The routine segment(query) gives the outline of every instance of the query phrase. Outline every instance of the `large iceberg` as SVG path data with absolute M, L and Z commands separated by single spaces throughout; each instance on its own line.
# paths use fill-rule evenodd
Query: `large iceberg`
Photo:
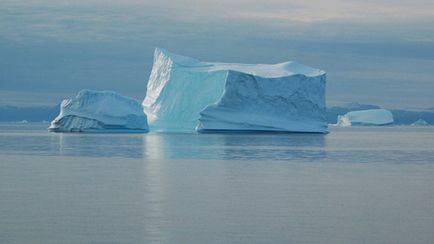
M 146 96 L 143 102 L 144 110 L 148 116 L 151 130 L 176 131 L 189 131 L 195 129 L 199 131 L 274 131 L 327 133 L 325 99 L 325 91 L 326 75 L 324 71 L 293 62 L 287 62 L 276 64 L 245 64 L 204 62 L 188 57 L 173 54 L 164 50 L 156 48 L 154 55 L 154 63 L 148 83 Z
M 143 111 L 142 106 L 135 100 L 111 91 L 103 91 L 81 90 L 75 98 L 63 100 L 61 104 L 60 113 L 51 123 L 49 130 L 56 132 L 96 132 L 103 131 L 114 132 L 118 131 L 137 132 L 148 132 L 147 118 Z
M 391 124 L 394 122 L 393 118 L 393 114 L 389 110 L 383 109 L 370 109 L 366 110 L 353 111 L 349 112 L 344 115 L 339 115 L 337 119 L 337 125 L 345 127 L 355 125 L 386 125 Z

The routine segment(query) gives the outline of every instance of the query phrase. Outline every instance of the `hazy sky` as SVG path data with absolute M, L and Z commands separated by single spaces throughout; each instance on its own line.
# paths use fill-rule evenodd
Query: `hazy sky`
M 356 101 L 375 104 L 388 108 L 420 109 L 434 107 L 434 0 L 367 0 L 363 1 L 347 0 L 316 0 L 312 1 L 272 0 L 263 1 L 253 0 L 187 1 L 148 1 L 130 0 L 124 1 L 66 0 L 0 0 L 0 104 L 31 105 L 56 104 L 63 98 L 72 96 L 81 89 L 114 90 L 142 101 L 152 62 L 153 48 L 162 47 L 174 52 L 209 61 L 260 63 L 272 63 L 292 60 L 325 70 L 328 75 L 327 102 L 330 106 Z

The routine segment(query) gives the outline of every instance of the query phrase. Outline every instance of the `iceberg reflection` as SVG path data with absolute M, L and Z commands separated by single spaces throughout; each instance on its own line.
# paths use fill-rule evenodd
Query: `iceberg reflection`
M 0 139 L 1 150 L 10 153 L 17 153 L 27 155 L 68 156 L 103 157 L 158 159 L 207 159 L 218 160 L 222 159 L 259 160 L 288 160 L 297 159 L 309 161 L 326 157 L 326 135 L 320 134 L 290 134 L 284 133 L 264 134 L 250 134 L 246 133 L 240 134 L 235 133 L 219 134 L 173 133 L 121 134 L 100 133 L 96 134 L 90 133 L 68 134 L 56 133 L 13 133 L 4 133 Z
M 138 158 L 143 158 L 143 141 L 140 134 L 61 134 L 55 134 L 59 136 L 58 150 L 58 154 L 66 156 L 76 156 L 99 157 L 115 157 Z
M 151 134 L 143 135 L 144 143 L 145 157 L 152 159 L 233 159 L 248 160 L 252 159 L 263 160 L 280 160 L 303 159 L 309 160 L 320 159 L 326 157 L 325 146 L 325 135 L 319 134 L 237 134 L 176 134 L 172 133 L 168 134 Z

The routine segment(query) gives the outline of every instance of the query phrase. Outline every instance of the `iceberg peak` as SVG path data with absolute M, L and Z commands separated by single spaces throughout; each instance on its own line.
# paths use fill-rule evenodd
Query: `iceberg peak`
M 411 124 L 411 126 L 426 126 L 430 125 L 428 122 L 420 118 L 419 119 Z

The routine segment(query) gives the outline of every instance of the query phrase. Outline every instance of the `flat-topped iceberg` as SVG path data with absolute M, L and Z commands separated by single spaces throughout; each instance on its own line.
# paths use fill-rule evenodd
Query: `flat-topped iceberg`
M 287 62 L 276 64 L 245 64 L 204 62 L 188 57 L 173 54 L 161 49 L 155 49 L 154 62 L 148 83 L 146 96 L 143 102 L 144 109 L 148 117 L 151 130 L 176 131 L 189 131 L 195 129 L 199 131 L 268 131 L 311 132 L 322 133 L 327 132 L 325 101 L 325 91 L 326 75 L 324 71 L 293 62 Z
M 355 125 L 386 125 L 391 124 L 394 122 L 393 118 L 393 114 L 389 110 L 383 109 L 370 109 L 366 110 L 353 111 L 349 112 L 344 115 L 339 115 L 337 121 L 337 125 L 345 127 Z
M 128 132 L 148 132 L 147 118 L 143 111 L 142 106 L 135 100 L 111 91 L 103 91 L 81 90 L 75 98 L 63 100 L 60 109 L 60 113 L 51 123 L 49 130 L 56 132 L 119 132 L 123 131 Z

